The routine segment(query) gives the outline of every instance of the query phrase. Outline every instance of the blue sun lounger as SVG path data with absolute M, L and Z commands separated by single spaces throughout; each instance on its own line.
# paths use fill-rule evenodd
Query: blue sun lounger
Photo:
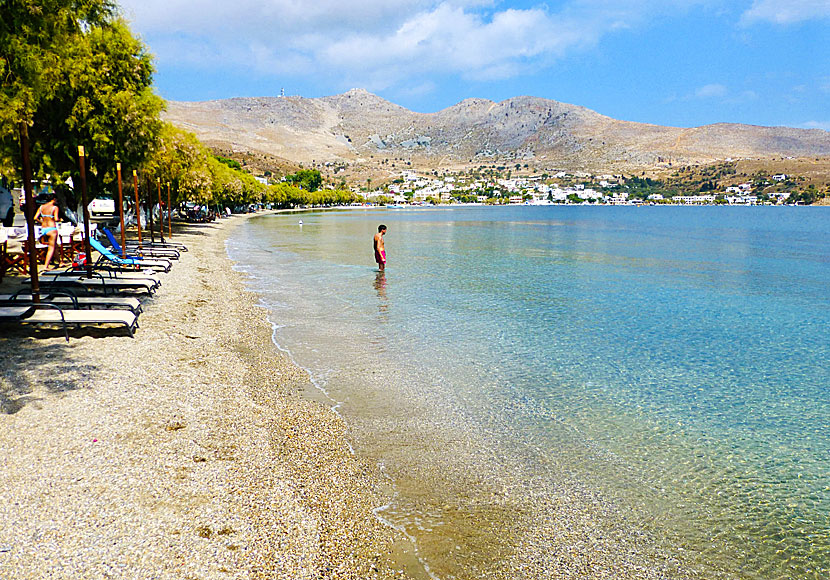
M 127 254 L 127 258 L 131 258 L 139 260 L 149 258 L 179 259 L 180 255 L 179 250 L 173 247 L 158 248 L 152 247 L 148 248 L 131 246 L 126 248 L 125 254 Z M 122 247 L 112 232 L 107 228 L 102 228 L 103 232 L 107 237 L 115 254 L 120 256 L 122 253 Z M 129 244 L 124 245 L 129 246 Z
M 135 269 L 149 268 L 166 272 L 170 270 L 171 264 L 170 260 L 154 260 L 131 258 L 122 259 L 121 257 L 114 254 L 97 240 L 91 237 L 89 240 L 91 247 L 101 254 L 100 262 L 104 260 L 119 266 Z

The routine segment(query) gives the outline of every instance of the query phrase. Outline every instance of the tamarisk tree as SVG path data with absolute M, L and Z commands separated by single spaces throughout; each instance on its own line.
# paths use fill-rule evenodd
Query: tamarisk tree
M 134 37 L 109 0 L 2 0 L 3 16 L 0 20 L 0 153 L 4 166 L 20 167 L 11 161 L 24 138 L 31 140 L 32 164 L 36 178 L 52 175 L 58 183 L 77 171 L 77 145 L 86 146 L 90 165 L 88 174 L 91 190 L 98 193 L 114 179 L 116 161 L 126 168 L 139 168 L 154 145 L 161 126 L 159 116 L 164 102 L 152 92 L 152 62 L 142 43 Z

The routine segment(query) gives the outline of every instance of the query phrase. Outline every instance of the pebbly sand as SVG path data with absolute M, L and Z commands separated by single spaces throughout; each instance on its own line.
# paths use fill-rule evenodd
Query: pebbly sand
M 188 578 L 386 578 L 411 576 L 402 570 L 413 557 L 403 538 L 375 518 L 371 510 L 384 504 L 387 491 L 375 468 L 350 454 L 342 420 L 326 406 L 303 396 L 309 378 L 272 344 L 270 326 L 225 253 L 224 240 L 242 216 L 218 223 L 185 227 L 187 233 L 174 237 L 188 246 L 154 298 L 143 298 L 144 310 L 134 340 L 121 330 L 74 330 L 68 344 L 60 331 L 0 327 L 0 578 Z M 17 280 L 7 276 L 1 287 L 13 288 Z

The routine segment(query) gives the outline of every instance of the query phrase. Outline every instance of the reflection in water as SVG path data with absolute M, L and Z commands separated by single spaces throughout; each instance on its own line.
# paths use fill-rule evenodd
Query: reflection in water
M 378 271 L 373 285 L 377 293 L 379 299 L 379 303 L 378 307 L 381 318 L 385 321 L 388 317 L 388 301 L 386 291 L 386 283 L 385 271 Z

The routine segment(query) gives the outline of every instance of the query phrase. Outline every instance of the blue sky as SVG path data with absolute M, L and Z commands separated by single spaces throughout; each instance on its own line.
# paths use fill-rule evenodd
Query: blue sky
M 284 88 L 286 94 L 317 98 L 361 87 L 414 111 L 435 112 L 472 96 L 497 101 L 520 95 L 531 95 L 581 105 L 617 119 L 685 127 L 724 122 L 830 130 L 830 0 L 571 0 L 542 3 L 523 0 L 199 0 L 120 0 L 122 12 L 155 56 L 157 92 L 169 100 L 195 101 L 242 96 L 275 96 Z

